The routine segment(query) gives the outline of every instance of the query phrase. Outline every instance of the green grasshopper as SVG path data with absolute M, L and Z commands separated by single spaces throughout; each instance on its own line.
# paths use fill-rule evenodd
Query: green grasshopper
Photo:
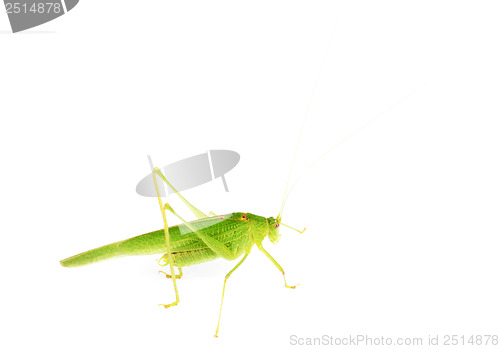
M 236 212 L 231 214 L 208 216 L 189 203 L 170 183 L 156 166 L 152 172 L 155 187 L 164 223 L 164 228 L 159 230 L 93 249 L 65 259 L 60 262 L 63 267 L 77 267 L 120 256 L 131 255 L 139 255 L 164 254 L 159 261 L 160 266 L 170 265 L 170 274 L 163 272 L 167 278 L 172 278 L 176 300 L 169 304 L 159 304 L 166 308 L 177 305 L 180 301 L 176 281 L 182 277 L 182 267 L 203 263 L 219 258 L 234 260 L 243 255 L 239 262 L 225 275 L 218 321 L 215 336 L 218 336 L 226 283 L 231 274 L 243 263 L 251 251 L 254 245 L 267 256 L 283 275 L 285 287 L 293 289 L 297 286 L 289 286 L 286 281 L 284 270 L 264 248 L 262 243 L 267 236 L 272 243 L 276 243 L 280 239 L 279 229 L 282 225 L 302 233 L 305 229 L 301 231 L 281 223 L 281 218 L 285 201 L 284 197 L 279 215 L 275 218 L 271 217 L 267 218 L 249 213 Z M 158 187 L 157 178 L 158 175 L 181 199 L 198 219 L 188 222 L 178 215 L 168 203 L 163 204 Z M 182 220 L 183 224 L 169 227 L 167 223 L 166 210 Z M 178 268 L 179 274 L 175 273 L 174 266 Z
M 246 260 L 254 245 L 265 254 L 283 275 L 285 287 L 292 289 L 296 288 L 287 284 L 284 270 L 268 252 L 263 248 L 263 242 L 266 237 L 274 244 L 280 239 L 279 229 L 281 225 L 301 233 L 306 229 L 300 231 L 281 222 L 284 206 L 292 190 L 302 176 L 329 153 L 356 134 L 365 128 L 414 93 L 417 89 L 372 119 L 330 148 L 312 163 L 306 169 L 288 190 L 291 175 L 305 123 L 312 100 L 311 96 L 302 125 L 288 177 L 284 195 L 279 213 L 276 218 L 271 217 L 267 218 L 249 213 L 237 212 L 219 216 L 212 214 L 208 216 L 189 203 L 172 185 L 158 168 L 151 165 L 154 183 L 164 223 L 164 228 L 159 230 L 121 241 L 88 251 L 65 259 L 60 262 L 63 267 L 74 267 L 81 266 L 123 255 L 140 255 L 163 254 L 159 261 L 160 266 L 170 266 L 170 274 L 163 272 L 167 277 L 172 279 L 175 292 L 175 301 L 169 304 L 160 304 L 166 308 L 177 305 L 179 301 L 176 279 L 182 278 L 182 267 L 203 263 L 219 258 L 234 260 L 243 255 L 237 264 L 225 276 L 217 326 L 214 337 L 218 336 L 226 283 L 231 274 Z M 180 217 L 168 203 L 163 205 L 158 187 L 157 176 L 161 178 L 179 197 L 190 210 L 199 219 L 189 222 Z M 169 227 L 167 223 L 166 211 L 170 212 L 181 220 L 183 224 Z M 313 92 L 316 88 L 327 54 L 325 54 Z M 175 273 L 174 266 L 178 268 L 179 274 Z

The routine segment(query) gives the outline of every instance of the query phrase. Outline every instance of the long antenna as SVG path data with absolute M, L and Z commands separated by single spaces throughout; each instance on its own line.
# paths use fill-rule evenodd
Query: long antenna
M 392 105 L 370 120 L 359 128 L 354 131 L 344 138 L 339 142 L 334 145 L 310 164 L 302 173 L 292 185 L 289 191 L 285 195 L 282 205 L 279 218 L 281 218 L 282 211 L 287 200 L 290 194 L 295 186 L 304 175 L 317 163 L 325 157 L 332 151 L 341 145 L 349 139 L 360 132 L 371 124 L 373 123 L 414 94 L 427 84 L 431 80 L 429 79 L 417 88 L 407 95 L 402 98 L 397 102 Z
M 283 210 L 286 200 L 288 188 L 295 162 L 298 150 L 307 118 L 309 114 L 312 103 L 313 98 L 317 89 L 318 83 L 326 61 L 331 44 L 332 39 L 334 34 L 337 20 L 334 25 L 334 28 L 329 38 L 327 47 L 316 79 L 314 85 L 306 110 L 301 126 L 299 136 L 296 144 L 292 161 L 287 180 L 284 194 L 279 214 L 278 213 L 277 221 L 280 222 Z

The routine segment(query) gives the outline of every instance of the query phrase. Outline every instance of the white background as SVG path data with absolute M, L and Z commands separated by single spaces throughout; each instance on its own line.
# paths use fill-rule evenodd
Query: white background
M 57 20 L 20 34 L 11 34 L 6 14 L 0 15 L 0 179 L 1 286 L 2 347 L 98 348 L 289 347 L 291 334 L 301 337 L 367 335 L 375 337 L 422 337 L 451 334 L 498 334 L 500 320 L 499 247 L 500 170 L 499 161 L 500 26 L 498 2 L 428 1 L 411 2 L 391 1 L 95 1 L 81 1 L 72 11 Z M 213 339 L 224 276 L 235 263 L 221 260 L 184 269 L 184 278 L 178 282 L 181 303 L 168 311 L 157 305 L 174 300 L 171 283 L 158 274 L 157 256 L 130 257 L 74 269 L 61 268 L 58 261 L 79 252 L 160 228 L 162 223 L 156 200 L 137 196 L 134 186 L 148 171 L 147 153 L 161 166 L 212 149 L 232 149 L 242 154 L 240 164 L 227 175 L 229 194 L 218 180 L 184 193 L 199 209 L 221 213 L 244 211 L 267 216 L 277 216 L 302 122 L 312 91 L 314 95 L 292 174 L 295 179 L 321 154 L 383 112 L 382 116 L 323 158 L 298 183 L 287 202 L 283 223 L 308 230 L 302 235 L 284 228 L 281 241 L 274 246 L 266 240 L 268 251 L 284 266 L 290 284 L 301 283 L 295 290 L 284 289 L 280 272 L 256 249 L 228 282 L 219 339 Z M 180 208 L 180 202 L 170 197 L 173 208 Z

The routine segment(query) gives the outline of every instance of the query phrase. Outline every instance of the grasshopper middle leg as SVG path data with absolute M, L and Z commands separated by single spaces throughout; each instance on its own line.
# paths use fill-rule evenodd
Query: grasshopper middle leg
M 219 329 L 223 303 L 226 284 L 226 283 L 231 274 L 240 266 L 247 257 L 249 254 L 249 252 L 246 252 L 242 259 L 238 262 L 234 268 L 229 271 L 229 273 L 225 276 L 222 294 L 222 296 L 219 314 L 217 326 L 215 334 L 215 337 L 219 337 L 218 336 Z

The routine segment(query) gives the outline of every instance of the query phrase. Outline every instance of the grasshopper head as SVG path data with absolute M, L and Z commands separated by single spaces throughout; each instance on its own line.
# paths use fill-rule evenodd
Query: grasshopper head
M 274 218 L 275 217 L 269 217 L 271 218 L 267 218 L 267 219 L 269 226 L 269 230 L 268 237 L 270 241 L 274 244 L 280 240 L 281 235 L 279 234 L 279 230 L 280 224 L 279 220 Z

